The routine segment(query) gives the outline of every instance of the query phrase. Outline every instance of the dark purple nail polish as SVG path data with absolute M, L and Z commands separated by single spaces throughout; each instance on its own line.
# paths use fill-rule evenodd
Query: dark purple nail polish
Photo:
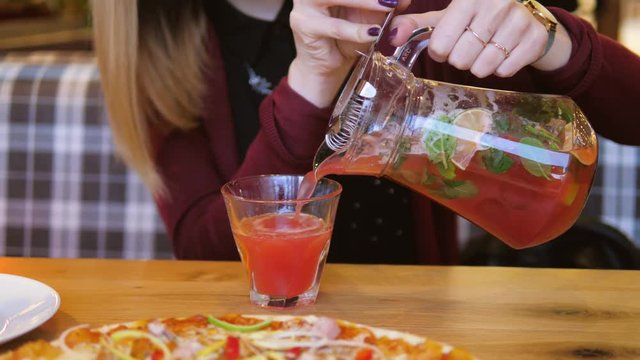
M 397 7 L 399 3 L 398 0 L 378 0 L 380 5 L 382 5 L 388 7 L 393 7 L 391 8 Z
M 378 36 L 380 33 L 380 28 L 378 27 L 372 27 L 368 29 L 367 33 L 371 36 Z
M 388 37 L 390 39 L 396 38 L 394 37 L 396 36 L 398 32 L 398 28 L 397 27 L 390 30 Z

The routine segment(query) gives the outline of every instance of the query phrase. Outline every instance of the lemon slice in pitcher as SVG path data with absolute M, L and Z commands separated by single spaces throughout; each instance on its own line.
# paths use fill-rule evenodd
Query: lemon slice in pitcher
M 458 129 L 456 147 L 454 152 L 451 157 L 451 162 L 461 170 L 465 170 L 477 151 L 487 149 L 480 144 L 480 137 L 491 130 L 493 122 L 492 115 L 490 111 L 480 108 L 474 108 L 462 112 L 453 120 L 453 124 Z

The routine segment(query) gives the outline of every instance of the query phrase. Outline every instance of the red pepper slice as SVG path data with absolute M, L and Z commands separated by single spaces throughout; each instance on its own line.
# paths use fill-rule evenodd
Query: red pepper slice
M 164 358 L 164 354 L 163 352 L 159 350 L 155 350 L 152 354 L 151 356 L 151 360 L 163 360 Z
M 239 358 L 240 352 L 239 339 L 236 337 L 232 336 L 228 336 L 227 339 L 224 350 L 225 356 L 228 360 L 234 360 Z
M 285 354 L 285 358 L 288 359 L 294 359 L 298 358 L 301 354 L 302 350 L 300 347 L 296 347 L 289 349 Z
M 373 356 L 373 352 L 371 349 L 367 348 L 363 348 L 363 349 L 358 350 L 357 354 L 356 352 L 355 360 L 371 360 Z

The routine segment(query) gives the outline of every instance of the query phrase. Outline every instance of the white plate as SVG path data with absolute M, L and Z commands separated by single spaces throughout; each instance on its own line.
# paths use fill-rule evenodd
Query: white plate
M 50 287 L 38 281 L 28 278 L 14 275 L 4 274 L 0 274 L 0 344 L 4 343 L 28 332 L 38 327 L 55 314 L 60 305 L 60 298 L 58 293 Z

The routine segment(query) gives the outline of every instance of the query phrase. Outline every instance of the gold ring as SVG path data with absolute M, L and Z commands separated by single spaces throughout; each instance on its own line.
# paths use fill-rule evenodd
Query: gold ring
M 487 42 L 482 39 L 479 34 L 478 34 L 474 31 L 468 26 L 466 26 L 466 30 L 470 32 L 472 35 L 482 43 L 483 47 L 487 45 Z
M 500 44 L 494 41 L 492 41 L 487 44 L 490 44 L 504 52 L 505 59 L 509 57 L 510 56 L 510 52 L 507 48 Z

